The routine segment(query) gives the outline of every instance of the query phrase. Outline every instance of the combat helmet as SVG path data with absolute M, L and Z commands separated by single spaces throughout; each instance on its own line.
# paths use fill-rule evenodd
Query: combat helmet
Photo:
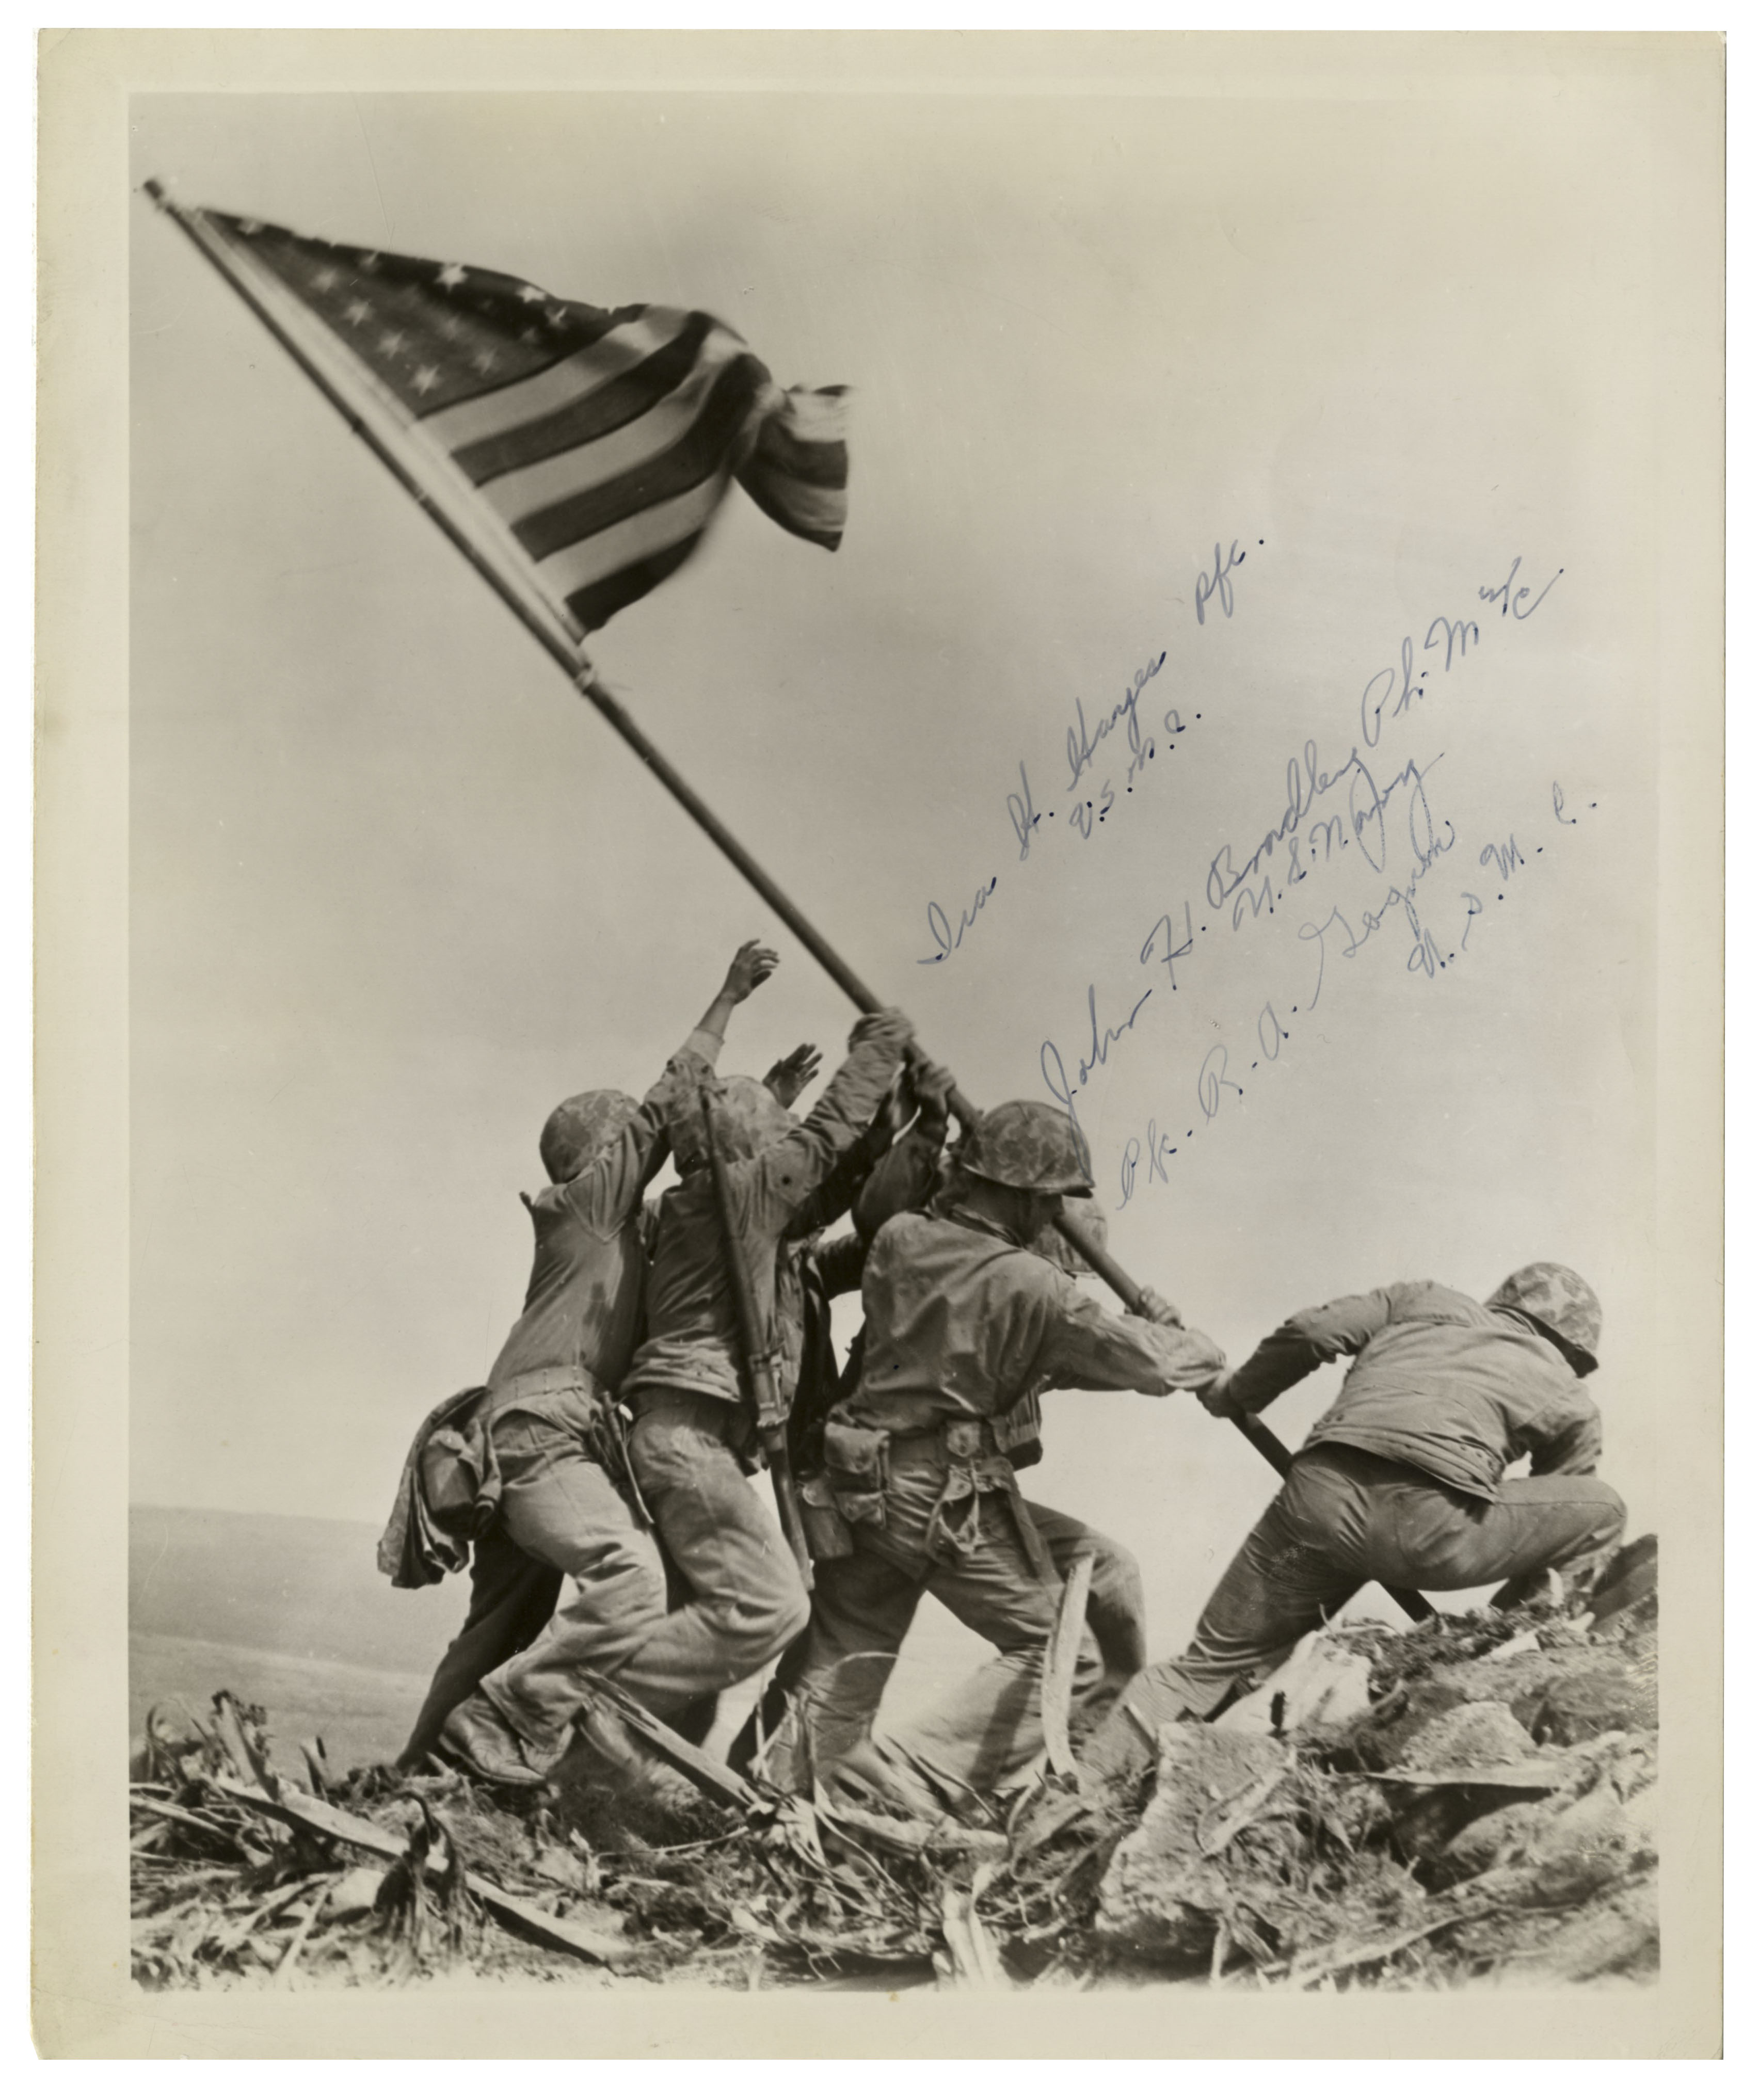
M 969 1175 L 1015 1189 L 1046 1194 L 1091 1195 L 1092 1181 L 1090 1167 L 1067 1117 L 1045 1102 L 1018 1101 L 1006 1102 L 985 1113 L 957 1150 L 958 1162 Z
M 723 1158 L 730 1162 L 753 1159 L 799 1126 L 799 1121 L 760 1081 L 746 1075 L 733 1075 L 712 1090 L 716 1140 Z M 699 1095 L 693 1092 L 681 1103 L 668 1121 L 675 1161 L 680 1173 L 688 1174 L 705 1167 L 708 1158 Z
M 579 1175 L 639 1111 L 639 1105 L 628 1096 L 614 1088 L 582 1092 L 562 1101 L 546 1120 L 540 1136 L 540 1154 L 551 1184 L 562 1184 Z
M 1527 1264 L 1508 1277 L 1484 1301 L 1488 1308 L 1518 1311 L 1541 1327 L 1585 1371 L 1596 1370 L 1602 1312 L 1595 1292 L 1577 1273 L 1560 1264 L 1542 1261 Z

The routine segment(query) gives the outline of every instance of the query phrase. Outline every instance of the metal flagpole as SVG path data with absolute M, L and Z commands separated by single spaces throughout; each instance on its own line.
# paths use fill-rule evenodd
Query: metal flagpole
M 472 515 L 399 452 L 393 434 L 381 430 L 333 375 L 301 345 L 201 216 L 174 201 L 157 179 L 148 178 L 143 188 L 251 310 L 367 447 L 561 668 L 578 694 L 593 708 L 862 1012 L 878 1012 L 883 1003 L 602 685 L 581 642 L 555 614 L 517 588 L 473 524 Z M 1144 1290 L 1078 1221 L 1064 1214 L 1055 1221 L 1060 1233 L 1132 1312 L 1140 1311 Z M 1281 1474 L 1286 1475 L 1292 1457 L 1279 1439 L 1256 1418 L 1238 1415 L 1228 1418 Z M 979 1113 L 956 1088 L 949 1097 L 950 1109 L 969 1129 Z M 1426 1601 L 1400 1593 L 1397 1599 L 1414 1617 L 1429 1615 Z

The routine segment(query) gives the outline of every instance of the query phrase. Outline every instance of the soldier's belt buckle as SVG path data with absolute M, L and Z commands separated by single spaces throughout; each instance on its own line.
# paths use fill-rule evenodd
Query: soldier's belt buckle
M 949 1458 L 968 1460 L 981 1455 L 985 1447 L 981 1425 L 976 1422 L 956 1422 L 949 1423 L 945 1432 L 945 1447 Z

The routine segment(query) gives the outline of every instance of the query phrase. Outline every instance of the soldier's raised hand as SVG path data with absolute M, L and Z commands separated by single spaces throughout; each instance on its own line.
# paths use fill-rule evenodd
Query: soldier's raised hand
M 789 1109 L 820 1070 L 822 1057 L 816 1045 L 805 1043 L 783 1058 L 776 1061 L 765 1075 L 763 1083 L 783 1107 Z
M 743 1002 L 776 970 L 780 960 L 776 951 L 752 939 L 742 944 L 730 964 L 723 986 L 723 996 L 736 1004 Z
M 871 1043 L 899 1057 L 915 1033 L 914 1024 L 897 1008 L 885 1008 L 875 1012 L 862 1015 L 855 1023 L 849 1039 L 851 1052 Z
M 948 1068 L 923 1057 L 911 1062 L 907 1070 L 907 1086 L 925 1121 L 946 1127 L 950 1096 L 958 1089 L 955 1077 Z
M 959 1083 L 945 1066 L 920 1056 L 905 1066 L 905 1085 L 917 1108 L 917 1130 L 937 1142 L 946 1143 L 946 1101 L 959 1091 Z

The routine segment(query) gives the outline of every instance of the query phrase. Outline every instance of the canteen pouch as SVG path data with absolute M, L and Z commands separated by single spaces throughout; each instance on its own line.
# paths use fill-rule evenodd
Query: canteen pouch
M 825 1476 L 833 1493 L 835 1508 L 849 1524 L 866 1523 L 882 1527 L 885 1521 L 885 1491 L 888 1478 L 887 1455 L 891 1439 L 889 1432 L 862 1428 L 831 1418 L 827 1421 L 824 1432 Z

